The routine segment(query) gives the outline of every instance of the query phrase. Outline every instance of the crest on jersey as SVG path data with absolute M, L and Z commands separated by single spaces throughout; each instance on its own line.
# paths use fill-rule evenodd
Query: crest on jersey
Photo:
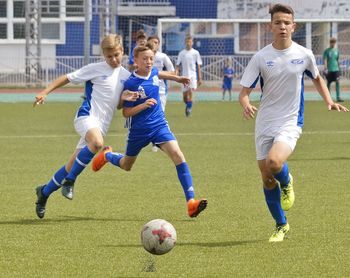
M 153 77 L 153 85 L 158 86 L 159 86 L 159 79 L 157 75 L 156 75 L 154 76 Z
M 147 98 L 147 94 L 146 96 L 145 91 L 143 87 L 141 86 L 139 86 L 138 89 L 139 98 L 142 99 Z
M 266 64 L 267 67 L 273 67 L 274 65 L 274 61 L 267 61 Z
M 304 60 L 302 59 L 292 59 L 290 62 L 293 64 L 297 65 L 304 64 Z

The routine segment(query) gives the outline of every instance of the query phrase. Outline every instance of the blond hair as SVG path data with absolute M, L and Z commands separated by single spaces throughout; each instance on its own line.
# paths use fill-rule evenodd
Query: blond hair
M 106 50 L 115 49 L 119 49 L 119 48 L 123 49 L 123 43 L 122 36 L 118 34 L 110 34 L 106 36 L 105 36 L 101 43 L 101 47 L 102 51 Z

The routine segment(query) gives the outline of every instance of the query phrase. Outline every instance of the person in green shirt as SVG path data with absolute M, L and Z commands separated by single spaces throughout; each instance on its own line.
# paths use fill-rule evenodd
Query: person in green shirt
M 344 100 L 340 98 L 340 86 L 339 81 L 340 77 L 339 56 L 339 51 L 336 47 L 335 49 L 336 42 L 336 38 L 330 38 L 330 47 L 325 50 L 323 54 L 324 67 L 324 71 L 327 81 L 327 86 L 329 90 L 332 82 L 336 82 L 336 98 L 337 102 L 343 102 Z

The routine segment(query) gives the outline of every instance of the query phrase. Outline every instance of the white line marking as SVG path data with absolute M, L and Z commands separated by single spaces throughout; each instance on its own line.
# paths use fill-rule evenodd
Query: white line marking
M 74 137 L 78 139 L 80 135 L 74 134 L 49 135 L 45 135 L 41 134 L 43 135 L 0 135 L 0 139 L 17 139 L 34 138 L 32 139 L 39 138 L 47 139 L 54 138 L 72 138 Z M 176 137 L 177 136 L 234 136 L 252 136 L 255 134 L 252 132 L 245 132 L 221 133 L 208 132 L 206 133 L 174 133 Z M 304 135 L 329 135 L 346 134 L 350 134 L 350 130 L 345 130 L 347 131 L 305 131 L 301 134 Z M 126 134 L 121 134 L 111 133 L 113 134 L 108 134 L 107 137 L 125 137 L 128 135 Z

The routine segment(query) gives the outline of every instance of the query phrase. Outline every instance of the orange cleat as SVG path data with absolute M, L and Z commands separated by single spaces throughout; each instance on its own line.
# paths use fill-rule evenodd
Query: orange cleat
M 112 147 L 110 146 L 106 146 L 108 147 L 104 147 L 102 151 L 97 154 L 94 158 L 92 162 L 92 170 L 96 172 L 98 171 L 108 162 L 105 157 L 106 153 L 112 152 Z
M 195 200 L 197 199 L 191 199 L 187 202 L 188 210 L 188 214 L 191 218 L 196 217 L 207 207 L 208 201 L 205 199 Z

